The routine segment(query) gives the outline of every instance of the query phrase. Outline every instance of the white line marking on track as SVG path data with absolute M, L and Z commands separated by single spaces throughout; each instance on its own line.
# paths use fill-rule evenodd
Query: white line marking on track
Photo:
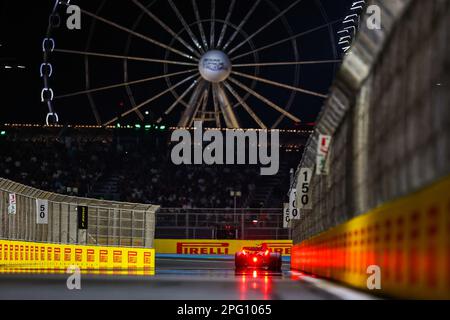
M 300 277 L 301 280 L 311 284 L 320 289 L 328 292 L 333 295 L 345 300 L 380 300 L 380 298 L 371 295 L 363 292 L 361 292 L 355 289 L 351 289 L 331 282 L 326 280 L 312 277 L 296 271 L 290 271 L 292 275 Z

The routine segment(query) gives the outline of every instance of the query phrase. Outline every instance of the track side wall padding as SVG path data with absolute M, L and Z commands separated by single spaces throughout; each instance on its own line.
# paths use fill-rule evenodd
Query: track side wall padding
M 381 270 L 381 289 L 373 292 L 401 298 L 436 299 L 450 299 L 450 176 L 442 181 L 415 193 L 384 205 L 308 240 L 292 247 L 291 268 L 335 280 L 363 290 L 368 290 L 367 282 L 371 274 L 367 274 L 369 266 L 378 266 Z
M 0 273 L 64 273 L 70 267 L 77 267 L 83 272 L 90 273 L 125 274 L 148 275 L 154 274 L 155 266 L 155 250 L 146 248 L 104 247 L 92 246 L 70 245 L 54 244 L 0 240 Z

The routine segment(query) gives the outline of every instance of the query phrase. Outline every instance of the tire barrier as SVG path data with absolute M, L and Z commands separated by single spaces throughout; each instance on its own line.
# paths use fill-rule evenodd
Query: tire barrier
M 363 290 L 368 290 L 368 281 L 374 266 L 380 270 L 381 289 L 370 291 L 393 297 L 423 299 L 450 299 L 450 177 L 421 191 L 388 203 L 350 221 L 292 247 L 291 268 L 338 281 Z
M 82 273 L 99 274 L 120 274 L 153 275 L 155 271 L 155 249 L 144 248 L 104 247 L 75 245 L 53 244 L 0 240 L 0 273 L 65 273 L 68 268 L 73 266 L 79 268 Z

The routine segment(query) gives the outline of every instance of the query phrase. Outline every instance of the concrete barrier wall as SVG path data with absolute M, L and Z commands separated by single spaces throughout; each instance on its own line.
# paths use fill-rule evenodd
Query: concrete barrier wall
M 312 210 L 300 210 L 300 219 L 292 223 L 294 244 L 291 261 L 292 268 L 323 276 L 368 291 L 370 277 L 377 269 L 382 289 L 371 291 L 401 298 L 450 298 L 450 87 L 450 1 L 392 0 L 378 0 L 369 2 L 382 8 L 382 30 L 368 30 L 364 23 L 367 16 L 361 19 L 362 25 L 350 54 L 345 59 L 319 119 L 316 131 L 308 143 L 306 152 L 299 167 L 315 168 L 317 144 L 320 134 L 330 135 L 332 139 L 328 159 L 329 175 L 314 175 L 311 182 L 312 194 Z
M 374 283 L 371 277 L 377 271 L 381 286 L 372 292 L 394 297 L 422 299 L 450 299 L 450 201 L 449 197 L 450 177 L 418 192 L 385 204 L 353 219 L 296 245 L 292 249 L 291 264 L 292 268 L 342 282 L 360 289 L 368 291 Z
M 77 267 L 81 272 L 91 273 L 120 274 L 153 275 L 155 272 L 155 250 L 147 248 L 104 247 L 96 246 L 67 245 L 57 244 L 47 244 L 31 242 L 26 242 L 6 240 L 0 240 L 0 273 L 65 273 L 68 268 Z
M 312 210 L 301 210 L 301 219 L 293 223 L 293 243 L 298 243 L 345 222 L 387 202 L 412 193 L 433 183 L 450 174 L 450 72 L 449 68 L 450 52 L 450 2 L 434 0 L 426 1 L 415 0 L 407 1 L 396 0 L 388 1 L 380 0 L 369 3 L 378 5 L 382 10 L 382 30 L 368 30 L 364 22 L 367 17 L 362 18 L 362 25 L 351 52 L 345 59 L 318 121 L 317 129 L 308 142 L 305 154 L 299 167 L 315 168 L 317 144 L 320 133 L 332 136 L 329 158 L 329 175 L 315 176 L 312 180 Z
M 159 206 L 115 202 L 65 196 L 39 190 L 4 179 L 0 179 L 0 239 L 18 240 L 47 243 L 78 244 L 85 245 L 141 247 L 152 248 L 155 234 L 155 213 L 159 208 Z M 48 201 L 48 208 L 47 212 L 48 222 L 44 224 L 38 224 L 37 199 Z M 87 229 L 80 228 L 77 208 L 83 206 L 87 208 Z M 15 197 L 15 209 L 11 208 L 11 194 Z

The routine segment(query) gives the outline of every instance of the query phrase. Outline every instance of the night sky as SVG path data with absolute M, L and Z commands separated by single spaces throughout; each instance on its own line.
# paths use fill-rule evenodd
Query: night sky
M 46 34 L 48 19 L 54 1 L 44 0 L 33 1 L 29 8 L 21 1 L 5 0 L 0 3 L 0 80 L 2 84 L 2 103 L 0 117 L 1 123 L 44 123 L 48 107 L 40 102 L 40 94 L 43 84 L 39 74 L 39 68 L 43 58 L 41 43 Z M 63 25 L 53 33 L 57 48 L 120 55 L 190 62 L 186 59 L 99 21 L 94 25 L 91 17 L 82 14 L 82 30 L 72 32 L 65 27 L 65 16 L 62 11 Z M 303 0 L 285 15 L 286 20 L 280 19 L 252 39 L 255 49 L 331 22 L 342 20 L 349 11 L 352 0 Z M 188 52 L 186 48 L 177 41 L 129 0 L 80 0 L 71 2 L 90 12 L 98 12 L 98 15 L 181 51 Z M 50 83 L 56 96 L 84 90 L 86 77 L 84 56 L 54 52 L 50 58 L 55 70 Z M 342 23 L 336 22 L 331 29 L 325 28 L 297 38 L 298 60 L 303 61 L 340 59 L 341 55 L 336 38 Z M 90 57 L 89 61 L 91 89 L 124 82 L 124 61 L 120 59 Z M 95 119 L 86 94 L 76 97 L 54 100 L 54 106 L 63 124 L 95 124 Z M 317 64 L 299 66 L 300 78 L 298 87 L 327 94 L 339 64 Z M 112 90 L 91 94 L 99 111 L 102 121 L 106 121 L 129 109 L 132 102 L 125 88 L 121 87 Z M 250 36 L 275 16 L 277 11 L 273 3 L 282 11 L 295 0 L 278 0 L 271 2 L 263 0 L 243 29 Z M 313 123 L 325 99 L 297 93 L 291 105 L 291 112 L 305 122 Z M 180 32 L 184 27 L 166 0 L 140 0 L 144 5 L 175 32 Z M 258 58 L 260 62 L 296 61 L 293 42 L 288 42 L 260 52 Z M 129 81 L 162 75 L 165 71 L 163 64 L 128 61 Z M 163 79 L 130 86 L 133 97 L 137 104 L 167 89 L 167 82 Z M 294 84 L 295 66 L 261 67 L 259 77 L 290 85 Z M 169 93 L 141 109 L 147 123 L 158 119 L 176 99 Z M 254 90 L 283 107 L 288 103 L 292 91 L 257 82 Z M 176 5 L 197 38 L 201 39 L 191 0 L 174 0 Z M 246 101 L 265 122 L 273 123 L 280 115 L 255 98 L 251 97 Z M 248 0 L 238 0 L 229 20 L 231 24 L 238 26 L 255 2 Z M 217 0 L 216 19 L 224 20 L 232 0 Z M 197 0 L 201 19 L 210 19 L 211 0 Z M 183 108 L 180 104 L 163 120 L 164 124 L 175 125 Z M 256 127 L 256 123 L 238 106 L 236 112 L 245 127 Z M 169 66 L 167 72 L 172 73 L 194 68 L 183 66 Z M 247 42 L 230 57 L 250 51 L 252 47 Z M 120 121 L 124 123 L 135 123 L 139 120 L 134 113 Z M 254 63 L 253 54 L 239 59 L 235 63 Z M 209 41 L 210 21 L 204 21 L 202 25 Z M 215 34 L 217 42 L 222 30 L 222 24 L 217 21 Z M 254 68 L 247 67 L 234 70 L 253 75 Z M 239 34 L 229 48 L 234 47 L 246 38 Z M 188 82 L 177 89 L 178 94 L 183 93 L 192 82 Z M 184 31 L 179 34 L 187 43 L 192 44 L 188 34 Z M 236 76 L 235 78 L 248 86 L 252 86 L 252 81 Z M 289 128 L 293 125 L 290 120 L 284 120 L 280 126 Z M 173 84 L 183 79 L 184 75 L 170 78 Z M 224 38 L 226 42 L 233 32 L 229 27 Z M 245 92 L 236 88 L 237 92 L 244 97 Z M 4 69 L 7 64 L 13 69 Z M 89 44 L 89 33 L 93 37 Z M 24 65 L 25 69 L 17 68 Z

